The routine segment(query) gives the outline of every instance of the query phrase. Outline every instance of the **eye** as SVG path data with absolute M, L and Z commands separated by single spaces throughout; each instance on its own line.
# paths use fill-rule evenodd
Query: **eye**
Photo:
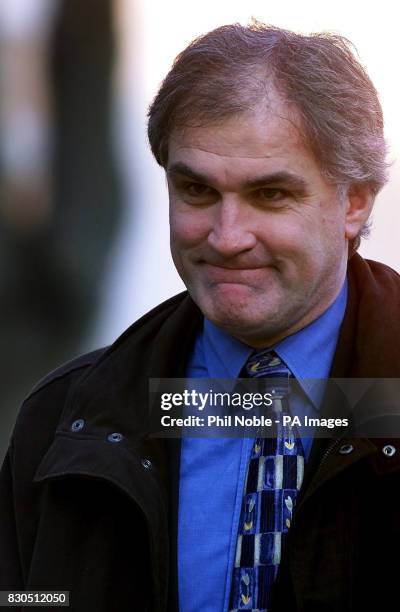
M 181 185 L 180 189 L 184 200 L 189 203 L 200 204 L 208 204 L 213 202 L 218 197 L 216 191 L 212 188 L 206 185 L 201 183 L 192 182 L 188 182 Z
M 184 189 L 187 194 L 191 196 L 197 197 L 198 196 L 202 196 L 211 192 L 212 192 L 211 188 L 210 188 L 206 185 L 199 183 L 186 183 L 188 184 L 184 185 Z
M 278 201 L 284 198 L 288 195 L 285 190 L 278 188 L 266 187 L 258 190 L 257 195 L 260 200 L 271 202 Z

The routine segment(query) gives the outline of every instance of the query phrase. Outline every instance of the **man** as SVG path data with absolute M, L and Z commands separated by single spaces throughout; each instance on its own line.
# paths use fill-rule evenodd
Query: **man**
M 300 383 L 289 409 L 310 416 L 324 410 L 324 401 L 302 382 L 304 378 L 399 377 L 399 278 L 387 266 L 365 261 L 355 252 L 375 198 L 387 178 L 382 114 L 374 87 L 342 38 L 328 35 L 303 36 L 258 24 L 224 26 L 196 40 L 178 57 L 149 110 L 149 140 L 156 159 L 165 169 L 169 188 L 172 256 L 189 291 L 166 301 L 133 325 L 111 348 L 81 358 L 56 371 L 39 384 L 23 405 L 1 476 L 1 589 L 70 590 L 73 610 L 270 610 L 333 611 L 379 609 L 395 600 L 397 567 L 389 560 L 399 541 L 399 522 L 395 502 L 400 453 L 396 441 L 341 436 L 331 441 L 302 437 L 301 444 L 278 437 L 269 446 L 258 439 L 184 439 L 181 445 L 142 434 L 148 407 L 148 379 L 153 378 L 259 376 L 279 373 Z M 283 489 L 267 466 L 306 465 L 296 472 L 292 496 L 285 497 L 285 527 L 269 530 L 268 525 L 283 509 L 271 506 L 265 516 L 261 512 L 268 492 L 278 499 Z M 279 455 L 277 449 L 284 439 L 286 449 Z

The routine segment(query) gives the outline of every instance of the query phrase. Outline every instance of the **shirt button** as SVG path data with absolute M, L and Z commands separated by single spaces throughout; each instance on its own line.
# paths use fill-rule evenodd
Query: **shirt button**
M 152 465 L 152 463 L 149 459 L 145 458 L 141 460 L 141 462 L 142 466 L 146 469 L 151 469 Z
M 339 454 L 344 455 L 350 454 L 354 449 L 353 445 L 349 444 L 345 444 L 341 446 L 339 450 Z
M 83 419 L 78 419 L 74 421 L 71 426 L 71 431 L 76 432 L 80 431 L 84 428 L 85 422 Z
M 115 432 L 108 435 L 107 438 L 108 441 L 114 443 L 118 443 L 122 441 L 123 440 L 123 436 L 122 434 L 118 432 Z
M 382 449 L 383 454 L 387 457 L 391 457 L 396 453 L 396 449 L 394 446 L 390 445 L 385 445 Z

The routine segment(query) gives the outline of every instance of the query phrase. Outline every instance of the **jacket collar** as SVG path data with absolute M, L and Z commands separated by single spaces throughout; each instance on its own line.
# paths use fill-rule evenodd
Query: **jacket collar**
M 331 372 L 331 378 L 338 379 L 344 378 L 367 379 L 365 393 L 357 405 L 351 408 L 357 423 L 364 419 L 366 407 L 374 406 L 377 417 L 382 411 L 382 406 L 393 403 L 393 393 L 387 385 L 386 389 L 387 393 L 377 397 L 376 388 L 382 390 L 381 378 L 400 378 L 400 327 L 399 323 L 400 303 L 400 276 L 392 269 L 382 264 L 364 259 L 356 253 L 349 262 L 348 270 L 349 292 L 347 308 L 340 332 Z M 383 449 L 394 441 L 389 438 L 352 438 L 350 429 L 335 441 L 315 440 L 307 468 L 299 507 L 324 483 L 364 458 L 370 455 L 373 468 L 378 474 L 400 469 L 400 447 L 397 439 L 397 453 L 390 458 L 385 455 Z M 325 398 L 324 409 L 326 416 L 329 411 L 335 412 L 335 402 L 344 405 L 346 400 L 343 394 L 332 386 L 332 394 L 330 398 Z M 369 432 L 376 431 L 377 425 L 372 420 L 369 424 Z M 354 449 L 347 454 L 343 454 L 343 448 L 347 446 Z M 400 423 L 396 428 L 400 432 Z
M 129 328 L 101 357 L 84 375 L 72 389 L 67 399 L 56 433 L 55 442 L 42 462 L 37 475 L 39 479 L 78 468 L 80 459 L 84 460 L 83 469 L 98 470 L 105 467 L 101 458 L 105 448 L 122 449 L 160 464 L 160 481 L 166 483 L 167 467 L 162 458 L 163 444 L 147 435 L 148 411 L 148 382 L 150 378 L 184 377 L 186 364 L 197 331 L 202 321 L 202 315 L 185 291 L 164 303 Z M 74 443 L 90 441 L 92 445 L 100 444 L 97 460 L 89 460 L 92 455 L 84 451 L 85 444 L 78 444 L 83 454 L 76 454 L 76 463 L 72 465 L 69 456 L 57 449 L 57 440 L 68 440 Z M 120 440 L 110 441 L 109 436 L 114 433 L 120 434 Z M 77 431 L 73 426 L 77 421 L 83 426 Z
M 356 253 L 349 262 L 348 270 L 349 290 L 348 304 L 339 339 L 331 374 L 333 378 L 349 377 L 356 378 L 400 378 L 400 327 L 399 323 L 400 305 L 400 276 L 394 270 L 380 263 L 364 259 Z

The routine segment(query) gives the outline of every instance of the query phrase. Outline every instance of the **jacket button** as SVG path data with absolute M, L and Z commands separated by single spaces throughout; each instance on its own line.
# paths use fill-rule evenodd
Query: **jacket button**
M 142 466 L 146 469 L 151 469 L 152 465 L 152 462 L 148 459 L 142 459 L 141 462 Z
M 353 445 L 349 444 L 345 444 L 341 446 L 339 450 L 339 454 L 344 455 L 350 454 L 354 449 Z
M 122 434 L 118 432 L 115 432 L 108 435 L 107 438 L 108 441 L 114 443 L 118 443 L 122 441 L 123 440 L 123 436 Z
M 390 445 L 385 445 L 382 449 L 383 454 L 387 457 L 391 457 L 396 453 L 396 449 L 394 446 Z
M 83 419 L 78 419 L 74 421 L 71 426 L 71 431 L 75 432 L 79 432 L 80 431 L 84 428 L 85 422 Z

